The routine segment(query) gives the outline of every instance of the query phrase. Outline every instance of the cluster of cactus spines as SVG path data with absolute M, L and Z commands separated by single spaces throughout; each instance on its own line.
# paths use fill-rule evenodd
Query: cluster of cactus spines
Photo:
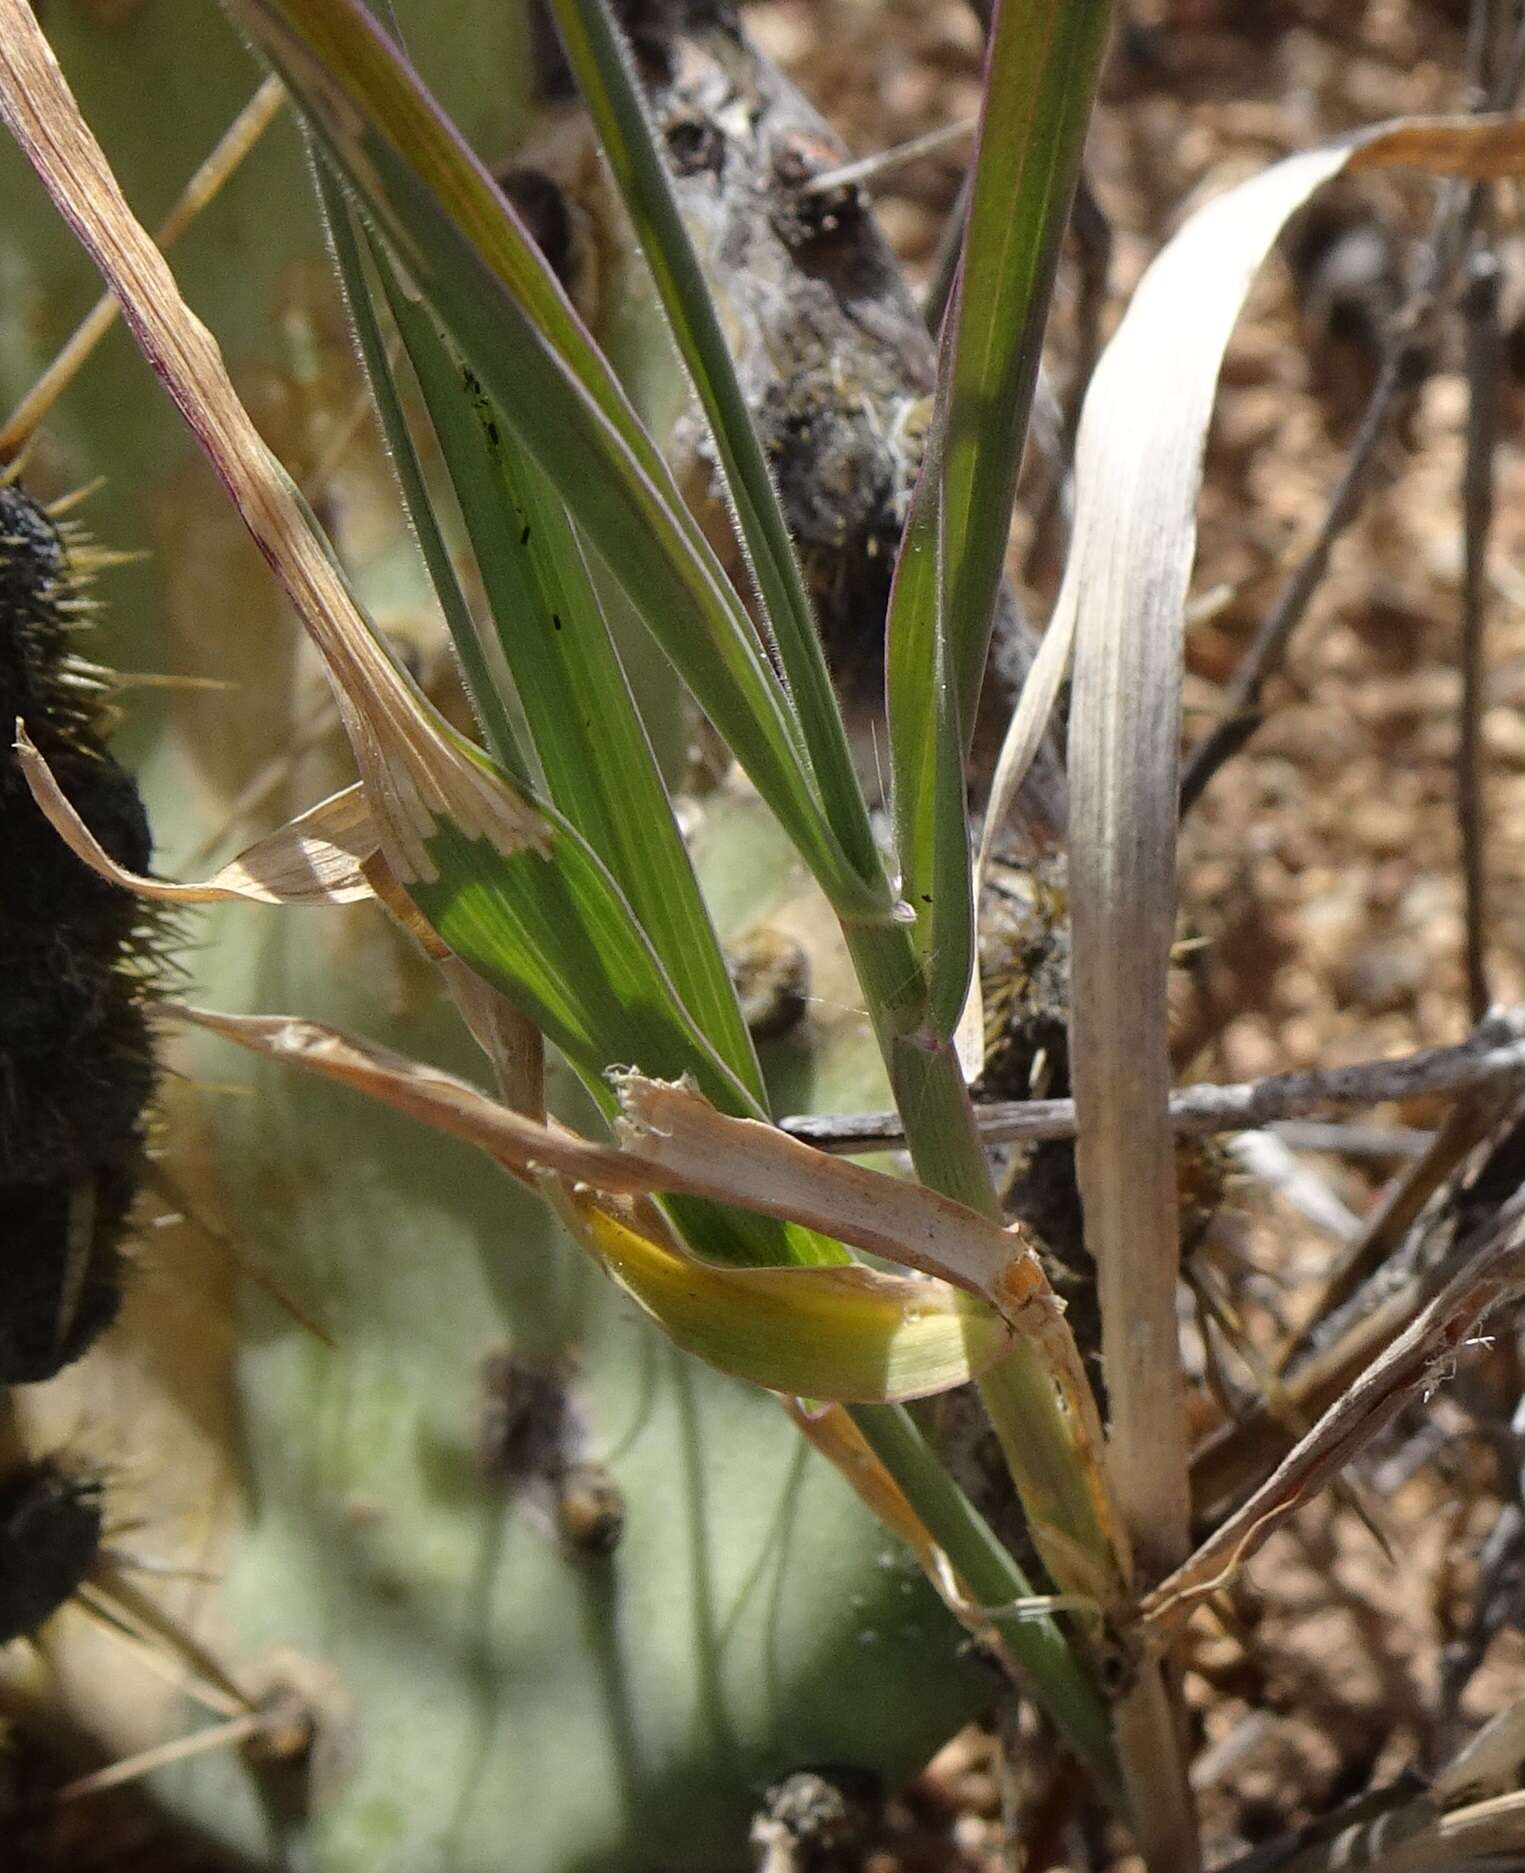
M 575 1392 L 575 1363 L 565 1355 L 549 1362 L 528 1361 L 506 1344 L 489 1353 L 482 1362 L 478 1454 L 485 1475 L 502 1483 L 531 1510 L 545 1513 L 570 1551 L 589 1556 L 611 1555 L 622 1536 L 626 1512 L 623 1494 L 607 1464 L 597 1455 L 591 1429 Z
M 0 487 L 0 717 L 7 743 L 0 759 L 0 825 L 13 884 L 0 906 L 0 1201 L 7 1227 L 0 1337 L 0 1383 L 15 1385 L 48 1379 L 87 1349 L 116 1315 L 120 1286 L 120 1243 L 145 1163 L 144 1115 L 155 1081 L 141 965 L 152 927 L 141 904 L 89 872 L 63 845 L 34 804 L 9 742 L 19 718 L 74 804 L 118 862 L 143 871 L 151 851 L 147 820 L 133 780 L 107 750 L 102 733 L 103 689 L 72 649 L 83 598 L 78 547 L 16 480 Z
M 104 1533 L 101 1480 L 51 1458 L 21 1464 L 0 1478 L 0 1644 L 32 1636 L 79 1587 L 96 1561 Z
M 0 838 L 12 887 L 0 896 L 0 1210 L 5 1220 L 0 1259 L 0 1387 L 46 1382 L 88 1351 L 118 1314 L 123 1270 L 121 1246 L 146 1162 L 146 1112 L 155 1081 L 144 964 L 157 948 L 158 928 L 143 906 L 81 866 L 38 811 L 9 743 L 18 720 L 114 857 L 134 869 L 145 869 L 151 852 L 147 820 L 134 781 L 106 749 L 104 682 L 75 650 L 91 556 L 77 525 L 54 518 L 13 476 L 0 482 L 0 716 L 6 744 L 0 759 Z M 0 1476 L 0 1643 L 33 1635 L 76 1590 L 95 1562 L 103 1529 L 101 1480 L 79 1463 L 23 1454 L 15 1437 Z

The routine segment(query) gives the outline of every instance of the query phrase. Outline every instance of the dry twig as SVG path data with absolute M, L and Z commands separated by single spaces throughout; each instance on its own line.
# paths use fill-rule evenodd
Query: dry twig
M 1454 1247 L 1492 1219 L 1525 1180 L 1525 1122 L 1517 1122 L 1496 1141 L 1474 1174 L 1432 1209 L 1416 1228 L 1399 1230 L 1371 1281 L 1337 1314 L 1316 1317 L 1308 1336 L 1314 1346 L 1285 1380 L 1277 1373 L 1261 1397 L 1197 1449 L 1193 1464 L 1194 1498 L 1199 1526 L 1209 1526 L 1266 1477 L 1316 1416 L 1336 1402 L 1378 1353 L 1407 1328 L 1438 1291 L 1455 1264 Z
M 1272 1841 L 1231 1864 L 1224 1873 L 1330 1873 L 1360 1867 L 1372 1873 L 1454 1873 L 1461 1865 L 1483 1864 L 1472 1857 L 1525 1851 L 1525 1797 L 1516 1786 L 1525 1749 L 1525 1704 L 1516 1703 L 1499 1714 L 1465 1745 L 1427 1787 L 1410 1774 L 1387 1788 L 1368 1792 L 1332 1816 L 1322 1818 L 1293 1836 Z
M 1432 1302 L 1327 1412 L 1253 1495 L 1205 1540 L 1190 1558 L 1142 1601 L 1142 1618 L 1164 1637 L 1188 1615 L 1195 1603 L 1227 1582 L 1276 1528 L 1358 1456 L 1412 1398 L 1423 1395 L 1442 1378 L 1486 1314 L 1525 1291 L 1525 1196 L 1522 1192 L 1476 1233 L 1454 1259 L 1455 1272 Z
M 1170 1122 L 1180 1135 L 1201 1135 L 1257 1129 L 1331 1105 L 1372 1106 L 1392 1101 L 1485 1088 L 1497 1090 L 1525 1072 L 1525 1009 L 1491 1015 L 1462 1045 L 1421 1050 L 1394 1060 L 1270 1076 L 1260 1081 L 1179 1088 L 1170 1095 Z M 782 1119 L 781 1128 L 798 1139 L 833 1153 L 854 1154 L 899 1147 L 905 1138 L 894 1113 L 805 1116 Z M 991 1103 L 977 1109 L 979 1132 L 988 1144 L 1074 1137 L 1077 1113 L 1072 1098 Z
M 1497 1124 L 1513 1090 L 1510 1078 L 1480 1082 L 1452 1109 L 1424 1152 L 1394 1181 L 1375 1212 L 1315 1293 L 1304 1328 L 1286 1344 L 1278 1363 L 1282 1370 L 1310 1341 L 1322 1326 L 1392 1257 L 1434 1193 Z

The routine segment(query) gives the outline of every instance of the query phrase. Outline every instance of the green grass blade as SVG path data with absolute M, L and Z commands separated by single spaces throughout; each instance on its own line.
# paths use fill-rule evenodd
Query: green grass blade
M 412 527 L 454 645 L 472 703 L 490 750 L 499 764 L 527 784 L 531 777 L 510 717 L 484 658 L 475 623 L 440 529 L 409 428 L 384 339 L 376 317 L 351 205 L 322 156 L 313 152 L 312 163 L 321 206 L 352 325 L 384 437 Z
M 886 649 L 886 699 L 894 784 L 893 801 L 902 895 L 915 913 L 913 941 L 926 981 L 928 1029 L 935 1038 L 948 1041 L 957 1026 L 974 964 L 975 916 L 963 763 L 964 742 L 945 611 L 944 512 L 938 500 L 919 498 L 913 503 L 892 586 Z M 935 486 L 939 468 L 936 437 L 918 491 Z
M 525 461 L 514 483 L 496 413 L 475 378 L 470 392 L 423 306 L 408 299 L 379 250 L 373 256 L 432 410 L 449 412 L 442 437 L 490 596 L 507 600 L 522 625 L 538 619 L 541 630 L 506 634 L 543 650 L 522 696 L 544 779 L 568 796 L 638 888 L 660 941 L 654 945 L 621 889 L 626 879 L 603 871 L 604 853 L 573 812 L 551 855 L 560 875 L 524 869 L 526 861 L 488 854 L 481 875 L 461 865 L 468 843 L 445 833 L 434 853 L 441 881 L 409 893 L 452 949 L 535 1020 L 560 1048 L 601 1103 L 609 1103 L 603 1072 L 623 1060 L 667 1060 L 657 1073 L 687 1072 L 725 1110 L 752 1117 L 766 1112 L 761 1074 L 720 949 L 596 598 L 576 534 L 552 487 Z M 440 592 L 459 642 L 491 694 L 491 677 L 436 524 L 357 255 L 351 250 L 345 279 L 366 323 L 357 326 L 404 483 L 422 517 L 421 540 L 431 542 L 450 579 Z M 823 1265 L 849 1260 L 842 1246 L 802 1226 L 680 1197 L 666 1205 L 685 1234 L 709 1257 L 751 1265 Z M 492 584 L 493 553 L 507 550 L 520 585 L 507 591 Z M 542 537 L 528 582 L 523 562 L 537 525 Z M 338 207 L 339 192 L 329 177 L 325 207 Z M 545 628 L 564 604 L 563 629 Z M 516 748 L 516 779 L 524 781 L 524 758 Z M 692 1016 L 684 991 L 693 991 L 700 1015 Z M 516 494 L 536 512 L 515 513 Z
M 971 733 L 986 657 L 1047 311 L 1113 11 L 1111 0 L 998 0 L 990 29 L 987 70 L 964 255 L 945 342 L 943 367 L 948 403 L 941 499 L 947 516 L 948 614 L 963 733 Z
M 1116 1801 L 1118 1771 L 1107 1711 L 1077 1654 L 1053 1619 L 1025 1619 L 1018 1604 L 1036 1592 L 1004 1545 L 956 1483 L 939 1455 L 929 1446 L 907 1408 L 894 1405 L 860 1405 L 849 1408 L 852 1420 L 904 1493 L 932 1537 L 946 1553 L 991 1624 L 1022 1665 L 1035 1698 Z
M 383 254 L 376 255 L 382 282 L 433 421 L 550 798 L 609 867 L 698 1026 L 760 1105 L 765 1099 L 761 1075 L 719 944 L 572 523 L 555 491 L 514 446 L 497 408 L 442 340 L 427 309 L 402 294 Z
M 610 1117 L 616 1108 L 604 1076 L 611 1066 L 636 1060 L 656 1078 L 690 1077 L 721 1110 L 742 1117 L 766 1117 L 763 1108 L 699 1032 L 617 885 L 591 848 L 560 815 L 542 805 L 537 808 L 549 828 L 543 851 L 529 848 L 510 854 L 467 836 L 449 820 L 440 820 L 425 844 L 436 878 L 407 880 L 408 895 L 449 948 L 525 1013 L 565 1055 Z M 672 1200 L 672 1213 L 699 1254 L 746 1265 L 814 1264 L 847 1259 L 840 1246 L 796 1225 L 691 1198 Z M 500 783 L 519 793 L 507 776 Z
M 826 809 L 843 847 L 870 879 L 882 870 L 804 581 L 786 522 L 714 303 L 680 214 L 636 80 L 608 8 L 601 0 L 550 0 L 563 43 L 656 284 L 667 318 L 705 412 L 763 612 L 785 672 Z
M 499 772 L 495 780 L 533 810 L 548 828 L 542 849 L 526 847 L 511 853 L 469 836 L 454 820 L 440 817 L 422 841 L 436 876 L 403 879 L 406 891 L 448 947 L 522 1008 L 588 1079 L 598 1081 L 610 1065 L 636 1060 L 652 1075 L 668 1079 L 689 1072 L 723 1111 L 762 1117 L 757 1102 L 700 1032 L 606 866 L 564 817 Z
M 887 649 L 887 695 L 902 892 L 917 914 L 917 948 L 928 974 L 929 1020 L 939 1038 L 951 1037 L 961 1011 L 974 961 L 973 891 L 961 768 L 978 706 L 1049 297 L 1079 165 L 1110 14 L 1110 0 L 1038 0 L 1019 9 L 1007 0 L 994 11 L 966 247 L 942 347 L 936 421 L 908 520 L 892 594 Z
M 632 1059 L 660 1077 L 686 1072 L 710 1084 L 720 1109 L 756 1116 L 765 1110 L 761 1078 L 720 951 L 652 758 L 591 592 L 585 601 L 564 580 L 559 590 L 579 645 L 593 646 L 596 623 L 608 657 L 589 656 L 594 687 L 585 681 L 581 694 L 560 694 L 553 667 L 531 694 L 536 743 L 553 802 L 568 824 L 551 835 L 549 854 L 480 854 L 446 825 L 433 852 L 441 877 L 428 885 L 409 884 L 409 893 L 449 947 L 530 1015 L 597 1091 L 607 1067 Z M 454 640 L 487 708 L 499 713 L 512 764 L 504 764 L 531 805 L 556 825 L 529 785 L 528 767 L 491 680 L 471 615 L 437 522 L 375 312 L 348 201 L 318 158 L 318 187 L 355 330 L 409 512 Z M 576 803 L 641 885 L 659 914 L 667 912 L 685 880 L 719 978 L 718 1000 L 739 1036 L 740 1071 L 717 1055 L 708 1026 L 688 1009 L 668 956 L 706 987 L 702 973 L 688 966 L 700 932 L 682 923 L 666 930 L 668 957 L 651 942 L 621 878 L 585 825 L 556 796 L 556 778 L 581 781 Z M 384 256 L 377 257 L 394 315 L 401 314 L 415 339 L 427 332 L 437 375 L 424 386 L 432 405 L 452 406 L 459 422 L 453 438 L 474 445 L 476 459 L 459 463 L 482 512 L 466 514 L 496 526 L 486 544 L 503 544 L 525 521 L 514 516 L 508 487 L 489 488 L 494 462 L 478 415 L 426 312 L 399 292 Z M 579 704 L 604 712 L 599 727 L 632 763 L 625 799 L 671 830 L 670 846 L 652 845 L 667 862 L 650 881 L 645 848 L 622 849 L 621 833 L 650 830 L 651 819 L 621 821 L 615 802 L 588 781 L 582 762 L 601 759 L 596 735 L 575 743 L 553 731 L 568 728 Z M 522 581 L 508 596 L 526 626 L 542 611 L 547 592 Z M 542 483 L 534 489 L 549 537 L 552 515 L 560 517 L 567 547 L 578 551 L 562 509 Z M 568 632 L 524 630 L 518 637 L 561 645 Z M 551 566 L 549 538 L 540 563 Z
M 207 336 L 185 307 L 158 252 L 129 213 L 96 145 L 77 115 L 23 0 L 1 0 L 14 31 L 0 33 L 0 92 L 28 154 L 75 223 L 132 318 L 132 332 L 165 379 L 232 493 L 252 534 L 283 581 L 332 674 L 382 840 L 395 872 L 462 954 L 523 1006 L 538 999 L 545 1023 L 557 1018 L 584 1053 L 606 1014 L 652 1030 L 660 1048 L 688 1051 L 669 1023 L 677 1000 L 609 874 L 566 824 L 525 804 L 525 790 L 443 726 L 382 652 L 331 556 L 324 551 L 288 479 L 255 433 Z M 853 933 L 875 990 L 876 1019 L 919 983 L 904 930 L 863 921 Z M 308 61 L 303 71 L 349 128 L 357 109 Z M 962 1083 L 927 1081 L 929 1123 L 964 1097 Z M 721 1097 L 745 1097 L 722 1062 L 699 1051 L 703 1076 L 721 1084 Z M 568 951 L 589 952 L 588 977 L 571 991 L 561 978 Z M 371 152 L 362 130 L 349 145 L 364 166 Z M 34 94 L 51 106 L 52 122 L 29 107 Z M 985 1175 L 983 1158 L 970 1156 L 970 1183 Z
M 312 130 L 382 231 L 410 282 L 430 303 L 511 424 L 521 445 L 551 479 L 587 538 L 780 819 L 839 910 L 863 917 L 889 914 L 887 886 L 867 883 L 845 855 L 823 812 L 791 705 L 720 565 L 683 507 L 670 473 L 554 279 L 494 185 L 358 0 L 238 0 L 238 11 L 279 68 Z
M 565 842 L 551 857 L 561 876 L 531 874 L 540 898 L 569 909 L 564 929 L 577 937 L 590 929 L 596 933 L 592 945 L 557 947 L 546 942 L 544 912 L 539 944 L 529 941 L 533 903 L 511 936 L 501 906 L 470 923 L 457 923 L 456 912 L 439 913 L 438 902 L 455 903 L 451 867 L 443 866 L 440 890 L 411 893 L 447 942 L 478 972 L 492 979 L 545 1030 L 597 1091 L 605 1068 L 628 1055 L 647 1062 L 656 1046 L 666 1051 L 670 1066 L 687 1055 L 696 1077 L 705 1072 L 713 1029 L 703 1019 L 678 1012 L 685 984 L 668 974 L 674 994 L 664 995 L 638 933 L 627 925 L 596 867 L 587 866 L 575 842 Z M 529 791 L 529 770 L 484 659 L 476 628 L 438 525 L 372 301 L 349 203 L 320 156 L 316 165 L 319 192 L 357 339 L 409 513 L 480 714 L 492 726 L 493 753 L 505 749 L 510 759 L 500 762 Z M 641 775 L 629 733 L 620 735 L 612 685 L 624 682 L 611 644 L 607 661 L 597 666 L 595 676 L 611 688 L 585 690 L 584 701 L 605 711 L 600 727 L 630 760 L 628 802 L 659 813 L 630 823 L 670 827 L 677 865 L 657 866 L 649 897 L 660 912 L 680 898 L 684 873 L 691 900 L 702 922 L 721 992 L 709 995 L 730 1018 L 733 1063 L 739 1063 L 742 1098 L 731 1088 L 729 1109 L 761 1111 L 764 1099 L 761 1077 L 721 954 L 633 707 L 626 710 L 651 775 Z M 557 768 L 541 767 L 559 809 L 567 810 L 553 783 L 562 773 L 581 774 L 579 758 L 598 759 L 598 740 L 594 736 L 579 747 L 563 748 Z M 696 931 L 683 926 L 663 931 L 669 938 L 659 962 L 670 973 L 673 960 L 686 966 L 694 950 L 704 953 Z M 545 713 L 565 701 L 550 682 L 533 691 L 538 751 L 553 740 Z M 429 315 L 397 292 L 384 256 L 377 257 L 393 308 L 434 335 Z M 489 493 L 480 471 L 491 469 L 476 414 L 466 413 L 460 433 L 476 444 L 477 491 Z M 459 411 L 467 411 L 467 398 L 458 372 L 436 340 L 433 352 L 448 377 L 449 398 Z M 586 813 L 611 846 L 618 846 L 609 823 L 617 814 Z M 517 611 L 526 622 L 536 613 L 535 594 L 522 584 Z M 480 930 L 490 919 L 497 924 L 495 943 L 474 942 L 463 932 Z M 488 900 L 502 895 L 509 882 L 497 874 L 485 886 Z M 489 497 L 486 506 L 501 535 L 504 509 Z M 587 617 L 579 616 L 578 642 L 592 639 Z M 574 812 L 567 814 L 576 830 L 589 838 L 589 829 Z M 700 970 L 684 967 L 684 972 L 709 989 Z M 723 1107 L 727 1102 L 724 1076 L 715 1081 Z M 573 899 L 589 917 L 582 922 L 570 912 Z M 562 512 L 553 497 L 543 502 L 548 511 Z M 640 881 L 642 868 L 637 862 L 626 869 Z M 596 854 L 608 859 L 597 838 L 591 838 Z M 521 862 L 493 857 L 494 866 Z

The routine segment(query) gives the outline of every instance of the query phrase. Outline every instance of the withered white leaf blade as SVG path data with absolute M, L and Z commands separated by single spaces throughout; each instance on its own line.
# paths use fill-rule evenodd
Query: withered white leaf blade
M 1090 387 L 1077 443 L 1075 535 L 1031 710 L 1019 708 L 1013 743 L 1021 756 L 1074 637 L 1075 671 L 1071 730 L 1072 1070 L 1080 1125 L 1079 1168 L 1088 1242 L 1097 1260 L 1109 1394 L 1111 1472 L 1146 1582 L 1183 1560 L 1189 1536 L 1185 1428 L 1175 1314 L 1178 1253 L 1175 1166 L 1168 1116 L 1166 976 L 1173 933 L 1183 611 L 1193 561 L 1204 443 L 1223 352 L 1253 277 L 1284 223 L 1318 186 L 1345 168 L 1419 164 L 1447 173 L 1499 174 L 1525 165 L 1525 125 L 1506 120 L 1400 121 L 1294 156 L 1211 202 L 1192 218 L 1147 271 Z M 1006 764 L 1003 786 L 1020 780 L 1018 758 Z

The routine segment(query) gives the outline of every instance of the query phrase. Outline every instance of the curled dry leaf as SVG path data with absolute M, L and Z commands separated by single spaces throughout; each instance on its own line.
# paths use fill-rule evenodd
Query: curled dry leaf
M 686 1175 L 698 1164 L 716 1194 L 726 1192 L 729 1201 L 768 1212 L 786 1192 L 787 1214 L 859 1248 L 981 1294 L 1005 1308 L 1055 1306 L 1036 1256 L 1015 1234 L 953 1200 L 858 1165 L 833 1160 L 768 1125 L 725 1117 L 691 1090 L 631 1073 L 617 1079 L 629 1143 L 644 1159 Z
M 1142 1618 L 1160 1634 L 1173 1630 L 1201 1599 L 1228 1581 L 1276 1528 L 1349 1465 L 1412 1399 L 1423 1396 L 1454 1370 L 1455 1361 L 1488 1313 L 1525 1295 L 1525 1194 L 1516 1194 L 1453 1257 L 1454 1273 L 1437 1295 L 1321 1417 L 1254 1493 L 1207 1537 L 1186 1562 L 1141 1601 Z
M 1285 223 L 1319 187 L 1347 169 L 1411 166 L 1479 179 L 1520 173 L 1525 164 L 1525 129 L 1512 118 L 1397 120 L 1298 154 L 1209 203 L 1181 229 L 1148 270 L 1092 381 L 1077 442 L 1075 473 L 1075 534 L 1056 608 L 1024 684 L 997 762 L 975 865 L 976 904 L 994 848 L 1049 727 L 1074 651 L 1082 590 L 1088 607 L 1096 601 L 1093 587 L 1124 499 L 1134 504 L 1136 541 L 1154 536 L 1165 576 L 1158 596 L 1150 590 L 1143 560 L 1120 589 L 1163 615 L 1180 614 L 1195 552 L 1194 514 L 1206 433 L 1223 353 L 1254 276 Z M 956 1034 L 960 1057 L 971 1080 L 982 1064 L 984 1023 L 979 973 L 976 969 Z
M 1200 452 L 1224 348 L 1256 272 L 1285 223 L 1317 189 L 1344 171 L 1410 166 L 1440 175 L 1487 179 L 1520 174 L 1525 167 L 1525 123 L 1508 117 L 1395 120 L 1299 153 L 1213 200 L 1188 221 L 1151 265 L 1107 353 L 1122 350 L 1133 368 L 1145 356 L 1151 365 L 1142 383 L 1132 369 L 1134 396 L 1150 404 L 1153 420 L 1130 445 L 1108 436 L 1113 447 L 1149 456 L 1154 443 L 1179 435 L 1187 446 L 1170 450 L 1151 506 L 1179 513 L 1183 505 L 1193 508 L 1200 479 Z M 1103 434 L 1117 418 L 1125 372 L 1113 364 L 1111 389 L 1098 371 L 1088 398 L 1076 463 L 1077 537 L 1055 611 L 1009 726 L 994 779 L 979 854 L 980 877 L 1052 714 L 1068 668 L 1076 630 L 1078 586 L 1085 564 L 1078 547 L 1088 485 L 1105 471 Z M 1195 529 L 1185 543 L 1188 574 Z M 1147 287 L 1154 312 L 1140 307 Z
M 204 883 L 177 883 L 135 873 L 118 864 L 100 845 L 60 788 L 47 763 L 18 720 L 14 751 L 37 805 L 73 852 L 103 878 L 142 897 L 177 904 L 202 904 L 229 900 L 284 905 L 342 904 L 375 896 L 365 870 L 377 857 L 379 841 L 362 788 L 357 784 L 334 794 L 249 847 Z
M 448 954 L 437 959 L 442 976 L 466 1024 L 491 1063 L 500 1098 L 513 1109 L 543 1121 L 546 1115 L 545 1090 L 545 1042 L 539 1028 L 456 956 Z
M 896 1402 L 950 1389 L 985 1371 L 1013 1345 L 1013 1325 L 992 1308 L 942 1282 L 879 1272 L 859 1264 L 804 1268 L 738 1268 L 705 1261 L 679 1245 L 649 1206 L 636 1205 L 616 1216 L 609 1200 L 671 1192 L 716 1197 L 715 1173 L 664 1165 L 631 1148 L 598 1144 L 511 1111 L 448 1075 L 312 1023 L 277 1018 L 231 1017 L 171 1005 L 170 1012 L 268 1055 L 307 1066 L 478 1146 L 552 1201 L 584 1245 L 680 1345 L 726 1371 L 777 1392 L 857 1402 Z M 855 1232 L 850 1199 L 841 1218 L 844 1240 Z M 787 1190 L 767 1199 L 773 1214 L 789 1208 Z M 871 1239 L 882 1254 L 894 1247 L 876 1229 Z
M 627 1075 L 620 1085 L 626 1113 L 623 1140 L 615 1146 L 591 1142 L 559 1125 L 538 1123 L 499 1104 L 462 1080 L 323 1025 L 291 1018 L 233 1016 L 171 1004 L 168 1012 L 268 1056 L 304 1065 L 473 1144 L 525 1179 L 547 1170 L 606 1194 L 630 1197 L 667 1193 L 695 1196 L 804 1223 L 856 1248 L 929 1275 L 989 1304 L 1019 1330 L 1041 1336 L 1061 1325 L 1061 1311 L 1031 1251 L 1012 1233 L 937 1193 L 810 1150 L 753 1121 L 729 1118 L 691 1090 Z M 907 1284 L 911 1297 L 923 1303 L 938 1291 L 921 1282 Z
M 710 1198 L 766 1214 L 790 1216 L 868 1252 L 935 1275 L 974 1294 L 981 1291 L 969 1267 L 1017 1261 L 1025 1272 L 1006 1285 L 1017 1291 L 1043 1278 L 1033 1258 L 1012 1235 L 947 1198 L 864 1168 L 829 1159 L 750 1121 L 727 1118 L 695 1092 L 627 1076 L 621 1087 L 630 1121 L 621 1146 L 593 1143 L 560 1126 L 536 1124 L 498 1104 L 464 1081 L 316 1023 L 278 1017 L 238 1017 L 174 1006 L 171 1012 L 253 1049 L 324 1073 L 479 1147 L 522 1176 L 547 1169 L 605 1192 L 631 1196 L 663 1191 Z M 738 1179 L 743 1158 L 764 1150 L 775 1135 L 786 1148 L 771 1177 Z M 804 1167 L 818 1175 L 796 1192 L 793 1182 Z M 885 1185 L 884 1195 L 865 1193 L 865 1185 Z

